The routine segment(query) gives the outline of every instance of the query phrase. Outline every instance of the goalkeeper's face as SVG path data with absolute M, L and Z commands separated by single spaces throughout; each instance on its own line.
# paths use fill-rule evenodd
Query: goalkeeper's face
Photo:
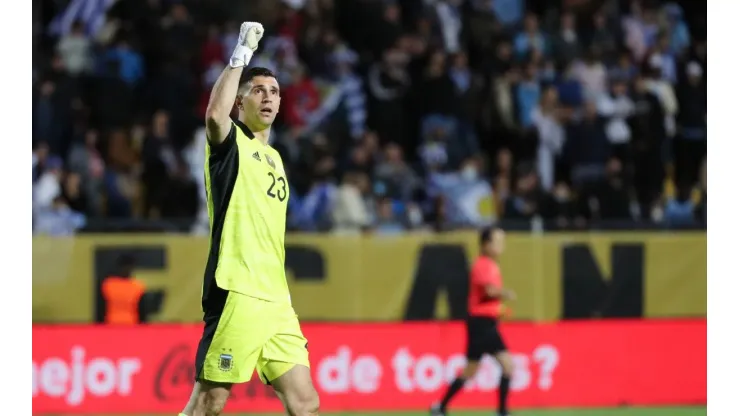
M 278 83 L 276 79 L 272 77 L 262 76 L 255 76 L 247 85 L 248 89 L 242 94 L 240 110 L 244 112 L 244 119 L 249 122 L 248 125 L 254 125 L 266 128 L 270 126 L 274 121 L 279 109 L 281 96 Z

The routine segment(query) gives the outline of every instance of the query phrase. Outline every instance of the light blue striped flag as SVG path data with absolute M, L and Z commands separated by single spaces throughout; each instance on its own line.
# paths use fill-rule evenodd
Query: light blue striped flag
M 79 21 L 83 22 L 88 35 L 95 35 L 105 22 L 105 15 L 110 8 L 118 0 L 72 0 L 62 12 L 55 16 L 48 28 L 51 34 L 57 36 L 62 36 L 68 34 L 74 22 Z

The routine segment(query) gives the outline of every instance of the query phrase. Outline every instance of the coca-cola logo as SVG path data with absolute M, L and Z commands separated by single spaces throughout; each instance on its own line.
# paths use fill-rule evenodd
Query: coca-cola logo
M 174 401 L 180 401 L 184 403 L 189 399 L 195 380 L 195 354 L 191 346 L 187 344 L 179 344 L 174 346 L 165 354 L 158 367 L 155 376 L 154 393 L 158 400 L 167 402 Z M 274 400 L 278 399 L 272 388 L 262 384 L 256 375 L 247 383 L 236 385 L 232 388 L 230 400 L 265 398 Z
M 189 345 L 185 344 L 180 344 L 173 347 L 163 358 L 157 370 L 155 378 L 154 391 L 156 396 L 159 400 L 166 401 L 177 399 L 187 400 L 191 392 L 195 378 L 194 355 Z

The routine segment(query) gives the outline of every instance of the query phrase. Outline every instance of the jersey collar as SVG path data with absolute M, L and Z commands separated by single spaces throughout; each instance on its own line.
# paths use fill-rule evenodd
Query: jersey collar
M 240 120 L 236 119 L 237 120 L 233 120 L 236 126 L 241 129 L 244 134 L 250 139 L 254 139 L 255 137 L 252 131 L 243 123 Z

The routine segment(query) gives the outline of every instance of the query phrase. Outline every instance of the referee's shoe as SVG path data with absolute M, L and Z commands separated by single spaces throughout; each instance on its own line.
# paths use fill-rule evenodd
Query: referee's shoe
M 430 412 L 430 416 L 447 416 L 446 410 L 442 409 L 439 404 L 438 402 L 431 407 Z M 508 413 L 504 414 L 500 414 L 498 413 L 495 415 L 500 416 L 510 416 L 512 415 Z
M 439 403 L 435 403 L 431 408 L 430 411 L 430 416 L 445 416 L 447 415 L 446 410 L 441 407 Z

